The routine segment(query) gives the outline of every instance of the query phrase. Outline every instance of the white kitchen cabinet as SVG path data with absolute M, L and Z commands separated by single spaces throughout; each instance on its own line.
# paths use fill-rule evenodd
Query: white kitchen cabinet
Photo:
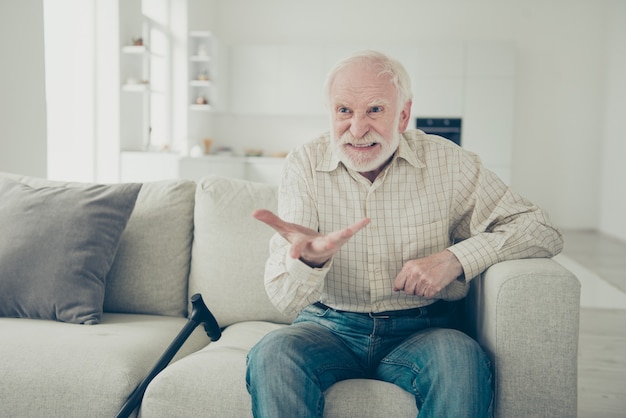
M 279 184 L 282 173 L 284 162 L 284 158 L 264 157 L 247 157 L 247 169 L 246 178 L 252 181 L 272 184 L 277 185 Z
M 323 114 L 325 110 L 322 89 L 325 76 L 325 61 L 324 48 L 277 45 L 247 45 L 231 48 L 231 109 L 232 113 L 249 114 L 297 115 L 316 114 Z
M 120 162 L 121 169 L 120 178 L 120 182 L 144 182 L 166 180 L 179 178 L 179 155 L 174 153 L 160 152 L 135 152 L 127 151 L 121 153 Z
M 186 157 L 180 159 L 179 168 L 179 174 L 181 178 L 196 181 L 200 181 L 204 176 L 216 175 L 233 178 L 246 179 L 246 166 L 245 157 L 239 157 L 213 156 L 212 155 L 200 157 Z
M 448 78 L 422 77 L 412 79 L 413 97 L 412 117 L 462 117 L 464 113 L 464 88 L 465 80 L 461 77 Z
M 512 156 L 513 114 L 512 110 L 514 97 L 512 80 L 507 78 L 467 78 L 466 83 L 466 90 L 465 109 L 463 121 L 463 136 L 462 143 L 464 147 L 478 154 L 486 164 L 510 165 Z
M 462 143 L 464 147 L 478 154 L 487 168 L 493 169 L 506 183 L 510 183 L 511 175 L 515 90 L 515 50 L 509 42 L 475 42 L 468 44 L 467 49 L 464 102 Z
M 277 107 L 278 97 L 276 93 L 279 82 L 277 66 L 279 51 L 279 46 L 264 46 L 246 45 L 235 47 L 231 50 L 231 109 L 232 113 L 249 114 L 256 114 L 273 113 Z
M 282 171 L 284 160 L 283 158 L 266 157 L 254 157 L 209 155 L 201 157 L 186 157 L 180 159 L 179 177 L 195 181 L 200 181 L 204 176 L 215 175 L 278 185 Z

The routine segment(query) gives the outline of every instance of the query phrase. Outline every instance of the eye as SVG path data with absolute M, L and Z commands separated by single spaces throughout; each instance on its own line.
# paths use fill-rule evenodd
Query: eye
M 374 106 L 370 108 L 369 113 L 379 113 L 383 111 L 385 109 L 381 106 Z
M 338 106 L 336 109 L 336 117 L 341 120 L 348 119 L 352 117 L 352 111 L 350 108 L 343 106 Z

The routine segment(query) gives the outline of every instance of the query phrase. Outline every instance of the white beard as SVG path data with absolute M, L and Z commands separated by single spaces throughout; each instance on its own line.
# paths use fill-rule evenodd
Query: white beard
M 400 134 L 396 131 L 395 135 L 389 142 L 375 132 L 370 132 L 358 140 L 348 131 L 338 139 L 332 133 L 331 142 L 332 150 L 345 166 L 357 172 L 362 173 L 373 171 L 383 166 L 392 156 L 398 147 L 400 138 Z M 355 151 L 344 144 L 363 145 L 376 144 L 370 152 Z

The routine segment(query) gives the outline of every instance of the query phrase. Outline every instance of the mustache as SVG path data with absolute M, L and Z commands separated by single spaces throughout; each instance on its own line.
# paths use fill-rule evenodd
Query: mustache
M 341 145 L 350 144 L 360 145 L 376 143 L 380 143 L 384 141 L 383 137 L 375 132 L 369 132 L 362 137 L 358 139 L 353 136 L 350 131 L 346 131 L 340 138 L 339 142 Z

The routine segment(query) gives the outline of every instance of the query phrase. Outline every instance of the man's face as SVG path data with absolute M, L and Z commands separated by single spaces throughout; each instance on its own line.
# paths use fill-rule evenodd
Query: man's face
M 331 135 L 333 150 L 346 166 L 361 173 L 374 173 L 374 177 L 384 168 L 397 148 L 401 132 L 405 130 L 408 123 L 411 101 L 404 105 L 402 109 L 398 108 L 396 88 L 391 84 L 388 76 L 377 76 L 379 71 L 366 65 L 352 64 L 341 71 L 336 77 L 331 87 L 330 98 L 332 129 Z

